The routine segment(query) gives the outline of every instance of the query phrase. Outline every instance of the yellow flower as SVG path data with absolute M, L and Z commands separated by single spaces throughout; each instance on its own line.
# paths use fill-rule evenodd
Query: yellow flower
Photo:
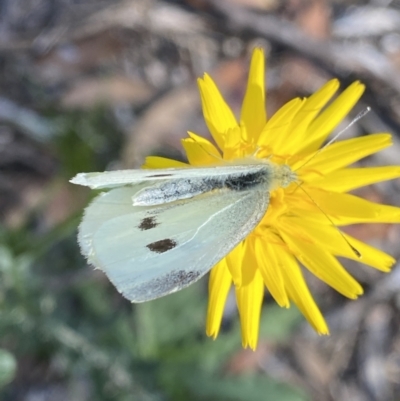
M 299 264 L 348 298 L 355 299 L 364 292 L 362 287 L 342 266 L 336 256 L 354 259 L 385 272 L 389 271 L 395 261 L 391 256 L 339 231 L 338 227 L 358 223 L 400 223 L 400 208 L 376 204 L 347 193 L 352 190 L 369 184 L 400 177 L 400 167 L 357 168 L 348 166 L 364 157 L 379 151 L 391 145 L 391 135 L 382 133 L 337 142 L 318 152 L 327 137 L 348 113 L 363 93 L 364 85 L 356 81 L 331 102 L 340 85 L 336 79 L 331 80 L 310 97 L 304 99 L 296 98 L 286 104 L 268 120 L 265 112 L 264 55 L 262 49 L 255 49 L 252 57 L 248 83 L 239 122 L 224 100 L 212 79 L 206 74 L 198 80 L 205 122 L 217 146 L 192 132 L 182 141 L 190 166 L 216 165 L 219 160 L 239 160 L 253 154 L 258 158 L 266 158 L 276 164 L 287 164 L 297 175 L 301 185 L 293 183 L 286 188 L 279 188 L 271 192 L 271 201 L 265 216 L 252 233 L 211 270 L 209 285 L 209 302 L 206 332 L 214 338 L 218 335 L 225 302 L 230 286 L 234 283 L 241 322 L 243 346 L 255 349 L 258 339 L 260 313 L 265 286 L 279 305 L 288 308 L 292 300 L 319 334 L 328 334 L 328 327 L 307 286 Z M 182 162 L 156 157 L 148 157 L 144 168 L 161 168 L 183 166 Z

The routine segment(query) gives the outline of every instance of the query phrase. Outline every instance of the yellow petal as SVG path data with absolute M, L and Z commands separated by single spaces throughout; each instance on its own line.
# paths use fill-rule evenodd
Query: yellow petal
M 279 306 L 288 308 L 290 305 L 288 297 L 286 293 L 281 269 L 275 255 L 274 249 L 277 245 L 269 243 L 267 235 L 265 238 L 256 237 L 254 247 L 256 258 L 258 261 L 258 267 L 263 278 L 265 284 L 271 295 L 275 300 Z
M 254 247 L 254 238 L 248 237 L 244 242 L 243 255 L 242 257 L 241 286 L 246 286 L 252 282 L 254 278 L 255 273 L 257 269 L 258 263 Z
M 242 344 L 244 348 L 249 347 L 254 350 L 255 350 L 258 340 L 260 316 L 262 303 L 264 294 L 264 285 L 263 280 L 259 271 L 255 269 L 254 277 L 252 282 L 245 286 L 235 287 L 237 301 L 241 323 L 242 337 Z
M 186 163 L 162 157 L 154 156 L 150 156 L 146 157 L 145 162 L 142 167 L 142 168 L 147 169 L 153 169 L 170 168 L 174 168 L 191 167 Z
M 335 224 L 342 225 L 371 222 L 392 223 L 400 223 L 400 208 L 391 206 L 374 203 L 350 194 L 345 194 L 325 191 L 309 187 L 304 188 L 314 201 L 324 212 L 330 216 Z M 317 213 L 318 208 L 311 202 L 308 203 L 310 210 L 314 209 Z M 302 202 L 301 207 L 307 205 L 307 202 Z
M 396 261 L 394 258 L 384 252 L 358 240 L 355 238 L 345 234 L 345 237 L 348 239 L 352 246 L 354 246 L 361 255 L 362 256 L 358 259 L 349 253 L 350 254 L 344 255 L 340 255 L 338 252 L 338 255 L 343 256 L 356 260 L 360 262 L 371 266 L 383 272 L 389 272 Z
M 362 287 L 358 283 L 343 267 L 334 256 L 318 245 L 305 241 L 300 238 L 301 233 L 296 233 L 296 228 L 291 224 L 280 223 L 280 234 L 285 242 L 296 257 L 309 271 L 333 288 L 348 298 L 355 299 L 363 293 Z
M 294 228 L 293 233 L 299 232 L 311 242 L 334 255 L 345 257 L 371 266 L 387 273 L 395 262 L 394 258 L 387 254 L 348 235 L 344 233 L 341 235 L 338 228 L 331 225 L 328 220 L 322 224 L 299 217 L 289 217 L 285 219 L 287 225 Z M 360 258 L 351 247 L 356 249 L 361 255 Z M 347 243 L 343 237 L 347 238 Z
M 347 192 L 351 190 L 375 183 L 400 177 L 400 166 L 384 166 L 386 167 L 362 168 L 349 168 L 338 170 L 324 176 L 324 177 L 312 181 L 312 185 L 324 190 L 339 192 Z
M 310 155 L 302 160 L 290 162 L 294 171 L 300 170 L 302 178 L 307 179 L 307 174 L 312 174 L 316 172 L 320 177 L 333 171 L 347 166 L 369 155 L 377 152 L 387 147 L 392 145 L 391 134 L 381 133 L 358 138 L 349 139 L 334 143 L 315 154 L 315 157 Z
M 204 79 L 198 79 L 198 84 L 200 92 L 202 105 L 203 115 L 207 126 L 210 132 L 220 149 L 224 149 L 225 134 L 232 128 L 238 125 L 235 116 L 223 98 L 214 82 L 208 74 L 204 74 Z
M 365 90 L 365 86 L 358 81 L 354 82 L 335 99 L 311 124 L 307 131 L 307 137 L 305 137 L 303 142 L 298 150 L 299 153 L 313 151 L 319 148 L 323 143 L 327 137 L 346 116 L 357 102 Z
M 244 142 L 244 138 L 247 136 L 245 126 L 237 126 L 227 132 L 225 139 L 224 156 L 224 160 L 232 160 L 240 158 L 244 158 L 250 154 L 254 153 L 256 147 L 255 144 L 250 145 Z
M 223 259 L 210 271 L 209 286 L 209 299 L 207 315 L 206 334 L 211 337 L 216 338 L 219 332 L 225 304 L 226 300 L 232 281 L 225 259 Z
M 245 247 L 243 241 L 237 245 L 226 257 L 227 265 L 229 270 L 232 277 L 233 282 L 236 287 L 242 285 L 242 262 L 244 257 L 244 253 Z
M 284 280 L 286 290 L 290 298 L 297 306 L 313 328 L 320 334 L 329 334 L 329 330 L 325 321 L 309 290 L 299 266 L 293 255 L 287 252 L 282 248 L 275 247 L 274 250 L 276 257 L 280 264 Z
M 272 116 L 263 129 L 258 139 L 257 145 L 262 148 L 258 155 L 261 158 L 265 158 L 271 155 L 268 153 L 266 154 L 262 152 L 265 149 L 270 151 L 277 152 L 279 148 L 279 144 L 287 138 L 287 132 L 291 125 L 292 120 L 305 101 L 305 99 L 295 98 L 282 107 Z
M 193 133 L 188 132 L 189 138 L 182 139 L 181 143 L 185 150 L 189 163 L 194 166 L 216 165 L 222 163 L 223 161 L 222 157 L 217 148 L 210 142 L 206 139 Z
M 254 144 L 266 123 L 265 100 L 265 78 L 264 53 L 262 49 L 256 48 L 253 52 L 245 97 L 242 106 L 240 122 L 245 125 L 247 134 L 246 140 Z
M 339 81 L 335 79 L 327 82 L 323 87 L 306 99 L 303 105 L 292 120 L 291 125 L 287 133 L 286 138 L 281 138 L 283 139 L 276 150 L 281 154 L 293 153 L 293 149 L 301 148 L 302 144 L 306 140 L 308 133 L 308 127 L 315 117 L 336 92 L 339 87 Z

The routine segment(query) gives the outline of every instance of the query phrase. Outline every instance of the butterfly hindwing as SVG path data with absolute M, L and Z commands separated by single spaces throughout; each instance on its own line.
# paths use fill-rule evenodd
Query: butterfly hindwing
M 254 229 L 265 213 L 269 202 L 269 194 L 263 186 L 243 191 L 224 190 L 202 194 L 192 198 L 154 206 L 132 206 L 132 199 L 137 192 L 149 185 L 144 183 L 111 190 L 95 199 L 86 212 L 79 231 L 79 240 L 82 252 L 92 264 L 104 271 L 120 292 L 127 298 L 134 302 L 140 302 L 157 298 L 184 288 L 204 275 Z

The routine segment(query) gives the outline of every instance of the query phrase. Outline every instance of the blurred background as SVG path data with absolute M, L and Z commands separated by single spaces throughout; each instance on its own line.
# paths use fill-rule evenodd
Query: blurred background
M 305 272 L 307 280 L 331 328 L 331 337 L 318 337 L 293 305 L 288 311 L 277 307 L 267 293 L 262 314 L 259 346 L 255 352 L 241 349 L 240 329 L 234 297 L 229 297 L 220 336 L 214 341 L 205 336 L 207 278 L 177 294 L 144 304 L 132 305 L 122 298 L 102 273 L 87 265 L 79 251 L 75 235 L 82 211 L 94 194 L 85 188 L 67 183 L 78 172 L 141 166 L 146 155 L 161 155 L 183 160 L 180 139 L 190 130 L 209 137 L 202 117 L 195 79 L 206 71 L 212 75 L 230 105 L 237 113 L 244 93 L 251 49 L 262 45 L 267 56 L 268 106 L 269 115 L 293 96 L 308 96 L 330 78 L 338 77 L 344 87 L 358 78 L 367 85 L 366 93 L 345 125 L 360 111 L 370 106 L 372 111 L 344 133 L 343 138 L 387 131 L 395 136 L 392 148 L 361 161 L 362 165 L 400 164 L 400 2 L 387 0 L 284 0 L 187 0 L 175 1 L 135 0 L 0 0 L 0 399 L 6 401 L 123 400 L 146 401 L 190 400 L 247 401 L 327 401 L 331 400 L 376 401 L 400 400 L 400 266 L 388 276 L 353 262 L 342 261 L 365 287 L 365 296 L 350 302 Z M 353 235 L 399 258 L 400 227 L 381 224 L 348 227 Z M 400 182 L 392 180 L 356 192 L 370 200 L 400 206 Z

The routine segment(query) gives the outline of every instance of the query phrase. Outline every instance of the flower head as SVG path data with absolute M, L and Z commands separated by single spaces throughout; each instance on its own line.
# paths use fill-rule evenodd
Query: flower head
M 356 81 L 332 101 L 340 83 L 334 78 L 307 99 L 296 98 L 286 104 L 268 119 L 265 112 L 264 55 L 262 49 L 254 49 L 247 86 L 239 121 L 224 100 L 212 79 L 206 74 L 198 80 L 205 122 L 217 146 L 190 131 L 189 138 L 182 141 L 190 166 L 214 165 L 226 161 L 239 160 L 251 156 L 267 160 L 277 165 L 288 165 L 301 184 L 293 182 L 287 186 L 274 189 L 270 195 L 270 203 L 265 215 L 254 231 L 212 269 L 209 284 L 209 302 L 206 331 L 209 336 L 216 337 L 219 331 L 225 302 L 230 286 L 234 284 L 241 322 L 243 346 L 254 349 L 257 345 L 260 313 L 265 287 L 280 306 L 288 308 L 293 301 L 319 334 L 328 334 L 328 327 L 309 290 L 303 276 L 300 264 L 346 297 L 355 299 L 364 292 L 362 287 L 343 267 L 338 260 L 338 256 L 356 260 L 385 272 L 389 271 L 395 260 L 391 256 L 339 231 L 339 227 L 357 223 L 400 223 L 400 208 L 376 204 L 346 192 L 370 184 L 400 176 L 400 167 L 357 168 L 348 166 L 361 159 L 391 145 L 391 136 L 385 132 L 358 138 L 339 141 L 321 150 L 321 146 L 332 131 L 348 113 L 363 93 L 364 85 Z M 156 157 L 148 157 L 144 167 L 159 168 L 182 166 L 182 162 Z

